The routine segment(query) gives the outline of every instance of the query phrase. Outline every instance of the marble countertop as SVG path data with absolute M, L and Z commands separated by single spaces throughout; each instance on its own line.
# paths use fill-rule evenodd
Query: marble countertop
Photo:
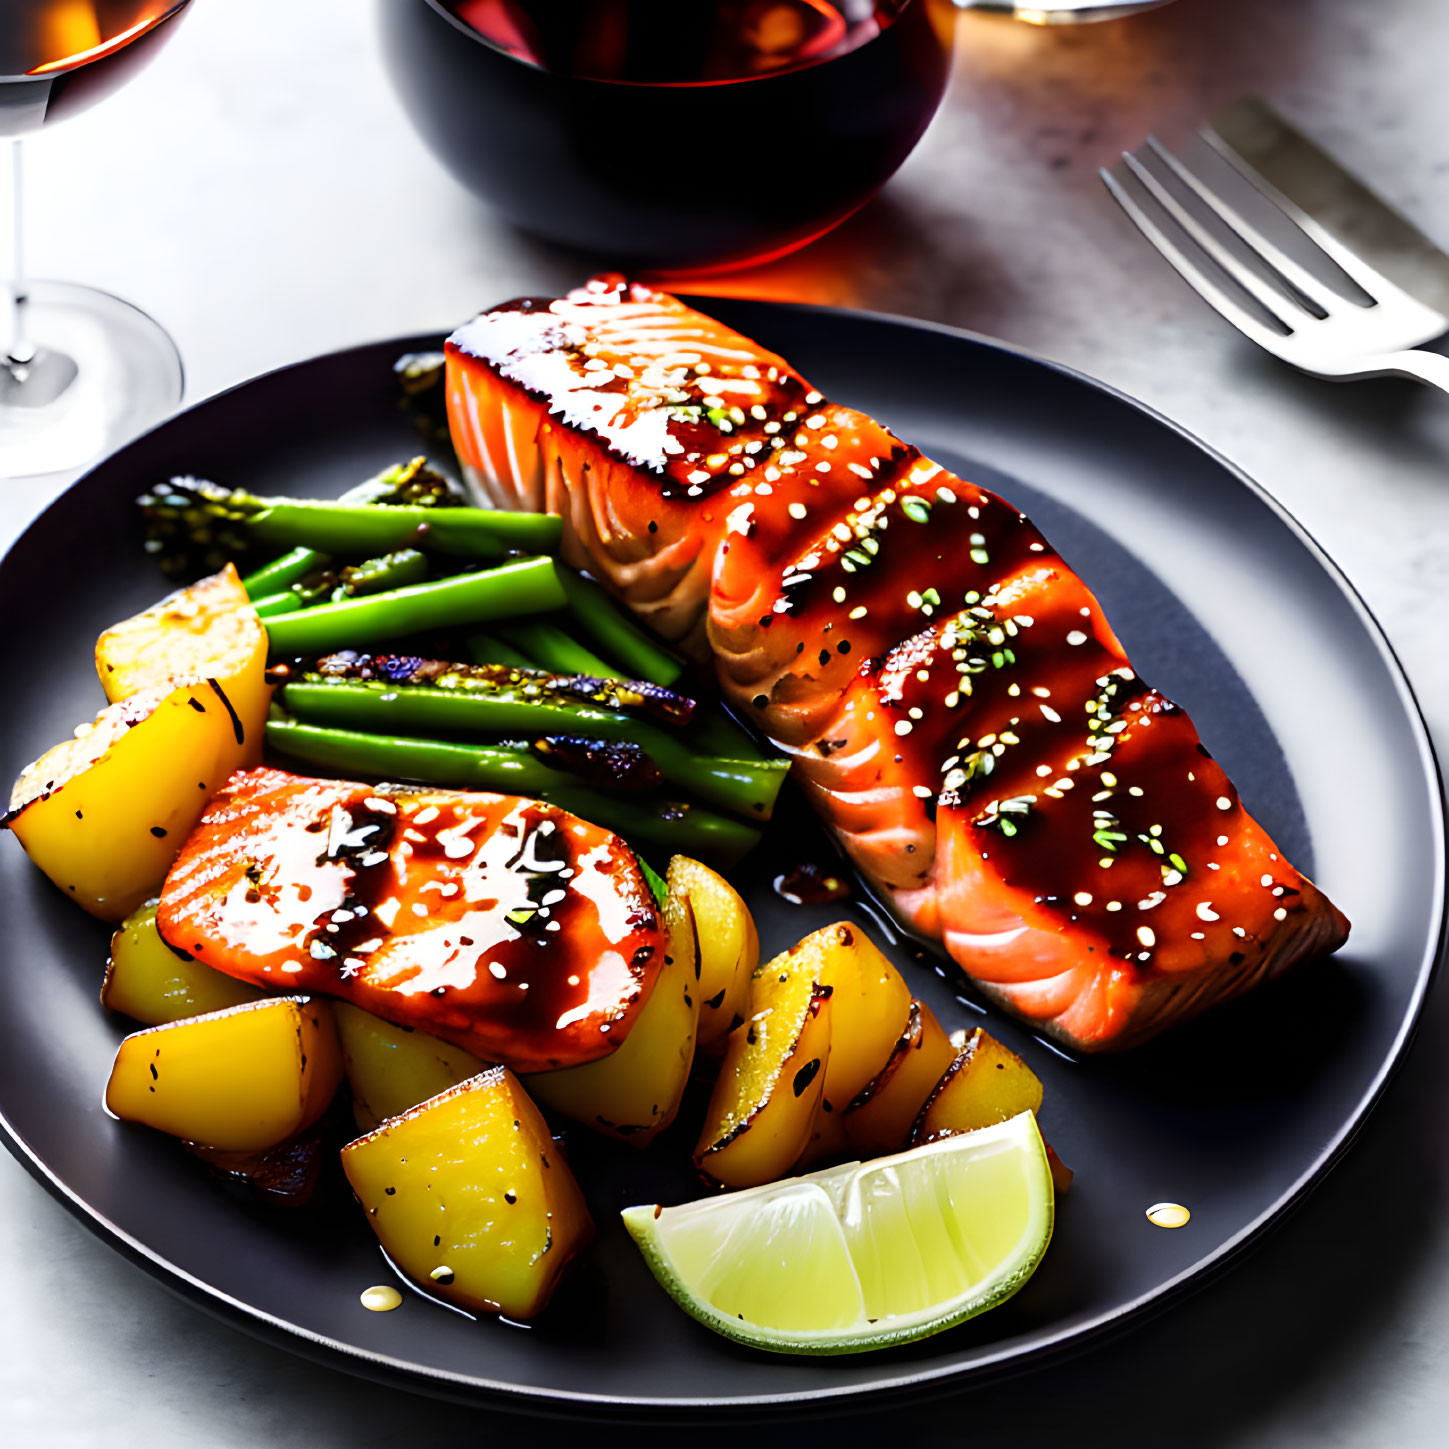
M 1153 129 L 1172 140 L 1245 91 L 1263 93 L 1430 232 L 1449 245 L 1449 7 L 1440 0 L 1185 0 L 1129 22 L 1055 31 L 965 14 L 952 92 L 920 148 L 885 194 L 836 234 L 790 259 L 724 279 L 717 289 L 909 313 L 991 334 L 1084 370 L 1148 402 L 1233 459 L 1280 498 L 1337 559 L 1382 621 L 1406 665 L 1441 751 L 1449 739 L 1449 399 L 1407 383 L 1323 384 L 1287 371 L 1241 341 L 1145 250 L 1105 197 L 1095 169 Z M 276 364 L 365 340 L 446 326 L 496 298 L 574 284 L 588 261 L 512 233 L 442 173 L 411 132 L 384 81 L 370 7 L 355 0 L 201 0 L 155 66 L 102 107 L 29 144 L 29 254 L 36 274 L 92 282 L 142 305 L 172 330 L 187 364 L 189 402 Z M 1022 1380 L 912 1409 L 911 1432 L 1050 1444 L 1252 1449 L 1424 1449 L 1444 1444 L 1449 1407 L 1449 993 L 1441 982 L 1410 1060 L 1349 1157 L 1245 1267 L 1107 1346 Z M 547 1444 L 580 1432 L 432 1402 L 342 1376 L 245 1337 L 181 1303 L 92 1237 L 7 1157 L 0 1156 L 0 1441 L 29 1446 L 381 1446 L 519 1431 Z M 24 483 L 0 491 L 0 541 L 8 542 L 53 490 Z M 889 1428 L 892 1415 L 852 1414 L 844 1438 L 862 1442 Z M 724 1426 L 693 1435 L 724 1442 Z

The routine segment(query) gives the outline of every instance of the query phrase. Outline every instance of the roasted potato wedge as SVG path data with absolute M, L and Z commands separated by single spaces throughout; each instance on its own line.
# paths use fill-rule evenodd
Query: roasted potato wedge
M 840 1114 L 883 1070 L 907 1026 L 912 1008 L 912 994 L 898 971 L 857 925 L 841 922 L 822 929 L 803 939 L 793 951 L 816 960 L 819 979 L 831 989 L 831 1048 L 822 1099 L 822 1110 Z
M 957 1054 L 919 1111 L 909 1138 L 912 1147 L 956 1133 L 988 1126 L 1028 1110 L 1038 1115 L 1043 1101 L 1043 1085 L 1026 1063 L 983 1029 L 952 1033 L 950 1041 Z M 1047 1143 L 1046 1149 L 1055 1189 L 1059 1195 L 1069 1189 L 1075 1174 Z
M 169 946 L 160 935 L 156 921 L 157 902 L 153 899 L 131 913 L 112 936 L 110 957 L 100 995 L 103 1006 L 153 1027 L 263 999 L 263 992 L 200 963 L 187 953 Z
M 267 636 L 233 565 L 229 563 L 222 571 L 170 595 L 155 606 L 104 631 L 95 649 L 96 668 L 108 701 L 114 703 L 147 689 L 187 682 L 212 681 L 231 708 L 245 751 L 241 764 L 251 765 L 260 762 L 265 720 L 272 691 L 266 682 Z
M 199 819 L 210 796 L 244 760 L 250 747 L 226 697 L 212 681 L 144 689 L 109 708 L 25 769 L 13 788 L 6 823 L 38 867 L 90 913 L 106 920 L 122 920 L 158 890 L 174 858 Z
M 815 959 L 798 959 L 787 953 L 757 969 L 752 985 L 750 1017 L 730 1035 L 695 1154 L 696 1166 L 712 1181 L 734 1188 L 759 1185 L 786 1176 L 810 1143 L 831 1053 L 831 989 L 818 979 Z
M 575 1067 L 527 1076 L 524 1086 L 542 1103 L 604 1133 L 643 1148 L 674 1120 L 690 1074 L 695 1050 L 701 980 L 698 947 L 690 897 L 676 868 L 683 857 L 676 857 L 669 867 L 664 915 L 668 939 L 664 965 L 621 1046 L 607 1057 Z
M 224 1152 L 259 1152 L 291 1138 L 316 1121 L 327 1107 L 342 1077 L 341 1050 L 328 1004 L 308 997 L 277 997 L 133 1033 L 121 1042 L 106 1090 L 105 1105 L 119 1119 L 143 1124 Z
M 348 1002 L 331 1001 L 341 1046 L 345 1073 L 353 1101 L 354 1118 L 360 1131 L 371 1132 L 386 1119 L 399 1115 L 426 1100 L 486 1070 L 490 1066 L 467 1051 L 414 1028 L 392 1024 Z
M 930 1008 L 920 1001 L 912 1001 L 907 1025 L 881 1072 L 848 1106 L 840 1119 L 851 1152 L 864 1158 L 900 1151 L 906 1143 L 919 1110 L 956 1055 L 947 1034 Z
M 590 1239 L 594 1228 L 579 1188 L 550 1135 L 544 1119 L 508 1068 L 495 1067 L 388 1121 L 342 1150 L 343 1169 L 385 1251 L 394 1263 L 430 1293 L 462 1307 L 526 1320 L 542 1310 L 566 1269 Z
M 722 1052 L 725 1036 L 748 1015 L 751 979 L 759 961 L 759 942 L 753 918 L 739 894 L 716 872 L 689 857 L 677 856 L 671 861 L 669 873 L 671 895 L 677 889 L 687 894 L 693 913 L 699 944 L 699 999 L 698 1046 L 701 1051 Z
M 910 1144 L 914 1146 L 949 1135 L 988 1126 L 1029 1110 L 1038 1114 L 1043 1100 L 1042 1084 L 1024 1061 L 979 1027 L 970 1033 L 922 1107 L 911 1131 Z

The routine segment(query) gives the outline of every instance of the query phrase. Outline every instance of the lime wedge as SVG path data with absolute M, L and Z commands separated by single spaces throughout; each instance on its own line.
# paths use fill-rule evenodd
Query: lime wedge
M 1037 1267 L 1050 1241 L 1055 1201 L 1047 1155 L 1032 1113 L 1028 1112 L 998 1124 L 890 1156 L 669 1208 L 639 1205 L 621 1214 L 660 1284 L 695 1318 L 726 1337 L 770 1351 L 820 1355 L 859 1352 L 924 1338 L 992 1308 L 1016 1292 Z

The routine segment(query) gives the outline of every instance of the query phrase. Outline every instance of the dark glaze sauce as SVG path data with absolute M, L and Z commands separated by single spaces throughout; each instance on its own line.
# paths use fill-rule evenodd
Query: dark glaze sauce
M 327 992 L 526 1072 L 604 1056 L 621 1039 L 663 959 L 662 923 L 632 852 L 617 838 L 550 805 L 503 796 L 456 794 L 298 779 L 270 769 L 236 776 L 212 804 L 167 882 L 158 916 L 166 939 L 220 970 L 273 988 Z
M 1060 774 L 1015 797 L 969 789 L 942 799 L 942 810 L 960 811 L 1001 878 L 1046 915 L 1083 930 L 1137 977 L 1211 958 L 1235 964 L 1261 945 L 1296 907 L 1298 875 L 1244 811 L 1228 779 L 1201 746 L 1184 711 L 1159 694 L 1129 686 L 1100 713 L 1086 748 Z
M 773 888 L 781 898 L 794 905 L 822 905 L 851 898 L 852 890 L 848 873 L 844 867 L 828 867 L 816 862 L 806 862 L 774 878 Z

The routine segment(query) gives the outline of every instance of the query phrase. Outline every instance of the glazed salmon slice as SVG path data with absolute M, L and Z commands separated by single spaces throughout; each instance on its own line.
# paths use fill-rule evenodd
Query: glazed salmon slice
M 598 576 L 670 640 L 714 660 L 725 696 L 795 760 L 796 776 L 864 873 L 912 928 L 937 940 L 988 993 L 1066 1042 L 1090 1051 L 1138 1040 L 1346 938 L 1347 921 L 1280 856 L 1201 749 L 1190 719 L 1138 680 L 1094 597 L 1026 518 L 1001 499 L 952 475 L 864 414 L 830 402 L 780 358 L 669 297 L 608 277 L 561 299 L 510 303 L 461 328 L 448 345 L 449 410 L 456 444 L 477 485 L 508 506 L 543 506 L 565 517 L 566 557 Z M 1120 755 L 1160 782 L 1151 820 L 1099 855 L 1094 813 L 1114 800 L 1109 761 Z M 1151 825 L 1178 842 L 1214 841 L 1212 856 L 1165 877 Z M 1200 928 L 1193 891 L 1211 873 L 1222 931 Z M 1108 912 L 1101 873 L 1125 885 Z M 1126 794 L 1123 818 L 1136 822 L 1143 796 Z
M 950 780 L 964 775 L 1005 798 L 1040 788 L 1086 751 L 1082 712 L 1100 677 L 1126 661 L 1085 587 L 1056 560 L 1033 554 L 1033 561 L 1005 584 L 982 595 L 967 591 L 968 607 L 860 667 L 832 716 L 813 742 L 796 754 L 796 776 L 830 819 L 852 859 L 895 900 L 898 913 L 927 935 L 935 935 L 931 893 L 917 894 L 931 876 L 936 798 Z
M 235 773 L 212 801 L 167 877 L 157 913 L 163 939 L 215 969 L 266 988 L 334 995 L 405 1027 L 419 1029 L 523 1073 L 576 1064 L 608 1054 L 625 1038 L 662 965 L 665 940 L 655 901 L 630 847 L 611 833 L 547 804 L 503 795 L 446 792 L 308 779 L 270 768 Z
M 1348 925 L 1321 892 L 1292 866 L 1242 805 L 1233 786 L 1203 746 L 1186 713 L 1125 671 L 1108 678 L 1094 712 L 1088 749 L 1048 783 L 1016 797 L 974 788 L 968 780 L 942 792 L 937 812 L 938 850 L 932 874 L 940 934 L 951 956 L 991 995 L 1058 1036 L 1084 1047 L 1128 1044 L 1210 1004 L 1235 997 L 1260 980 L 1341 943 Z

